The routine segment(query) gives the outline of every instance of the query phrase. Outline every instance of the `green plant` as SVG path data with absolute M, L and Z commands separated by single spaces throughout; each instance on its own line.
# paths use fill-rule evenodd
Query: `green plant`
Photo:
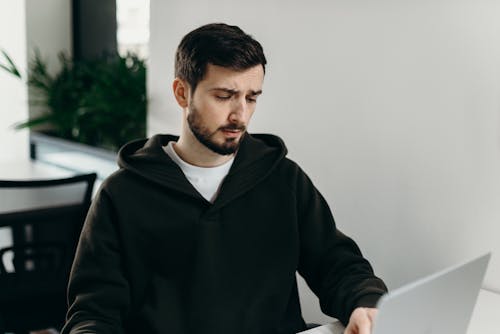
M 41 109 L 41 114 L 15 126 L 19 129 L 35 127 L 41 125 L 49 126 L 51 135 L 91 145 L 115 150 L 128 141 L 145 136 L 146 112 L 147 107 L 146 88 L 146 66 L 144 61 L 132 54 L 122 57 L 117 55 L 113 56 L 104 56 L 96 60 L 75 62 L 63 54 L 59 55 L 60 70 L 53 76 L 48 72 L 46 63 L 38 51 L 29 65 L 27 84 L 33 89 L 34 96 L 30 99 L 30 104 L 36 106 Z M 0 66 L 14 75 L 19 72 L 10 58 L 4 53 L 9 64 Z
M 0 64 L 0 68 L 1 68 L 15 76 L 19 78 L 21 78 L 21 74 L 19 72 L 17 68 L 12 60 L 4 50 L 1 51 L 1 52 L 7 62 L 7 65 Z

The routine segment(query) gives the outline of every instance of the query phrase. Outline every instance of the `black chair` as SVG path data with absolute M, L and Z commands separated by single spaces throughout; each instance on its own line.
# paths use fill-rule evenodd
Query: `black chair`
M 66 297 L 66 290 L 69 273 L 83 223 L 90 204 L 96 173 L 62 179 L 27 181 L 0 181 L 0 332 L 27 333 L 31 330 L 50 328 L 60 329 L 64 323 L 67 306 Z

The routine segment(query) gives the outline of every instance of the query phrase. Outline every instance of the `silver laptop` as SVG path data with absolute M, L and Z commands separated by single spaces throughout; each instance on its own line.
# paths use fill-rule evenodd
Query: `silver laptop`
M 392 291 L 382 297 L 377 306 L 379 310 L 374 323 L 372 334 L 465 334 L 480 290 L 491 254 L 487 253 L 475 259 L 453 266 Z M 315 328 L 301 333 L 308 334 L 332 334 L 343 333 L 339 322 Z
M 395 290 L 382 297 L 377 306 L 379 310 L 374 323 L 373 334 L 465 334 L 481 287 L 491 254 L 489 253 L 472 260 L 449 268 Z

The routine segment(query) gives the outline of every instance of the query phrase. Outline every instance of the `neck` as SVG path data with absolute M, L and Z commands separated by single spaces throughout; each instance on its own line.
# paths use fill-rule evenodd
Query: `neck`
M 183 132 L 174 146 L 176 152 L 182 160 L 192 165 L 200 167 L 215 167 L 223 164 L 230 160 L 235 154 L 227 155 L 221 155 L 214 152 L 199 142 L 192 133 L 190 135 Z

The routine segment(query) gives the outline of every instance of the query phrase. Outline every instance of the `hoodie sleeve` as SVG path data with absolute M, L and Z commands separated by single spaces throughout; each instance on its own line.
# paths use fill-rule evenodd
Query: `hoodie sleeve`
M 299 170 L 296 190 L 300 238 L 300 255 L 298 271 L 312 290 L 319 298 L 322 311 L 326 314 L 340 320 L 346 326 L 352 312 L 357 307 L 374 307 L 379 299 L 388 290 L 382 280 L 376 277 L 369 262 L 364 258 L 355 242 L 337 229 L 330 209 L 325 200 L 304 172 Z
M 68 290 L 68 298 L 69 306 L 66 323 L 61 334 L 95 333 L 106 334 L 108 333 L 123 333 L 122 319 L 129 306 L 129 286 L 124 274 L 117 228 L 115 210 L 109 196 L 103 188 L 93 202 L 86 219 L 81 235 L 70 276 Z

